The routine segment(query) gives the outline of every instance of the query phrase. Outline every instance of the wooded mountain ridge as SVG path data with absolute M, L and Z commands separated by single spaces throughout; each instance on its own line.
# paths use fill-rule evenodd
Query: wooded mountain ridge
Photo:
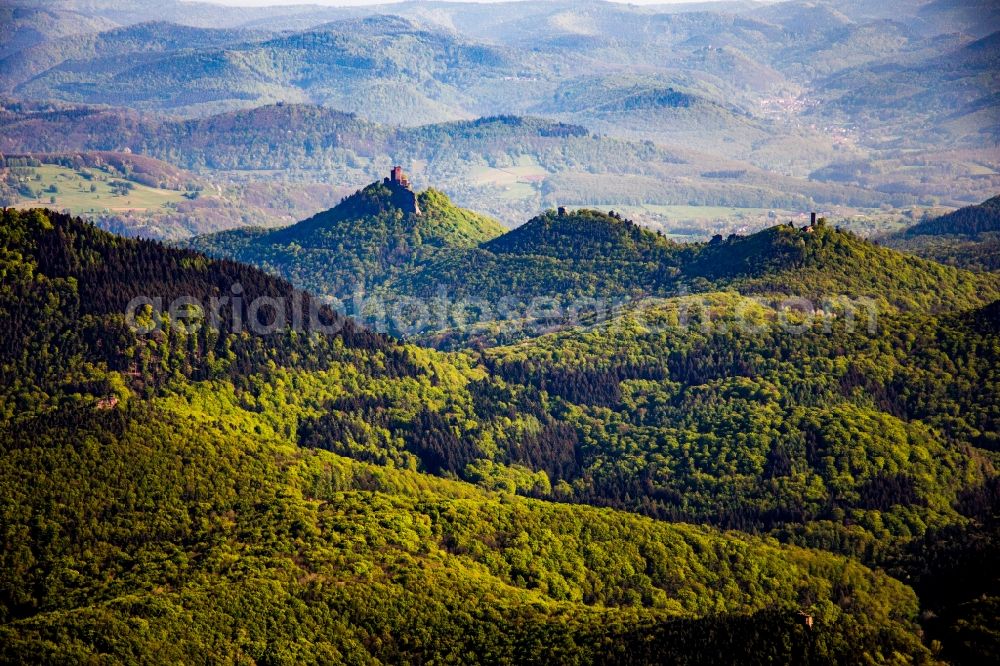
M 368 332 L 327 311 L 334 333 L 232 333 L 235 318 L 176 326 L 159 311 L 140 313 L 141 324 L 161 326 L 154 336 L 129 326 L 124 314 L 133 295 L 188 296 L 204 302 L 241 284 L 238 320 L 259 316 L 255 298 L 294 298 L 292 286 L 251 268 L 150 242 L 117 238 L 65 215 L 7 210 L 0 226 L 4 279 L 0 304 L 12 326 L 2 344 L 0 488 L 7 532 L 0 577 L 3 657 L 84 658 L 155 650 L 185 658 L 203 649 L 227 658 L 395 661 L 421 656 L 600 661 L 625 655 L 644 663 L 676 658 L 707 663 L 735 653 L 757 660 L 829 663 L 904 653 L 918 661 L 932 658 L 917 636 L 918 597 L 903 584 L 858 562 L 919 578 L 938 655 L 975 660 L 992 648 L 982 616 L 993 602 L 981 570 L 958 573 L 944 563 L 991 556 L 955 532 L 987 540 L 995 494 L 996 404 L 996 303 L 931 315 L 917 311 L 887 316 L 873 335 L 816 322 L 798 337 L 776 328 L 778 311 L 730 292 L 704 295 L 696 326 L 671 326 L 687 297 L 664 300 L 641 319 L 626 311 L 613 327 L 569 332 L 487 352 L 439 354 Z M 743 529 L 840 555 L 729 532 L 644 519 L 630 513 Z M 761 324 L 750 333 L 721 323 L 752 310 Z M 475 614 L 452 610 L 470 594 L 483 601 Z M 550 500 L 618 507 L 624 511 L 552 504 Z M 41 519 L 47 537 L 30 537 Z M 261 633 L 276 618 L 283 629 Z

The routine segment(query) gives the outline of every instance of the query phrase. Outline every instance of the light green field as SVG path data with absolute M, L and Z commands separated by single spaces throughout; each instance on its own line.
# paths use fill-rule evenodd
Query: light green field
M 535 164 L 522 165 L 499 168 L 482 166 L 471 169 L 469 173 L 469 179 L 477 185 L 510 186 L 518 184 L 526 184 L 530 186 L 533 182 L 537 182 L 549 175 L 545 169 Z
M 971 162 L 964 162 L 963 165 L 969 169 L 970 175 L 979 176 L 986 176 L 995 175 L 997 172 L 993 169 L 983 164 Z
M 709 206 L 667 205 L 648 204 L 635 208 L 640 208 L 647 212 L 656 214 L 670 220 L 705 220 L 728 219 L 744 216 L 757 216 L 766 215 L 773 209 L 763 208 L 752 208 Z M 790 214 L 783 211 L 775 210 L 775 214 Z
M 524 163 L 519 165 L 499 168 L 481 166 L 472 168 L 469 172 L 467 177 L 469 182 L 476 187 L 491 187 L 501 191 L 499 194 L 502 199 L 509 201 L 533 200 L 537 194 L 537 186 L 550 174 L 538 164 Z
M 34 169 L 42 180 L 30 180 L 31 187 L 35 190 L 43 190 L 37 199 L 23 199 L 15 204 L 15 208 L 30 208 L 43 206 L 63 210 L 68 209 L 74 214 L 112 212 L 153 212 L 183 200 L 182 192 L 153 188 L 133 182 L 134 188 L 124 196 L 113 193 L 111 182 L 123 180 L 92 169 L 79 171 L 57 165 L 43 165 Z M 93 175 L 90 180 L 84 177 L 84 172 Z M 57 192 L 47 191 L 53 185 L 57 188 Z M 93 184 L 95 191 L 90 191 Z
M 217 173 L 236 179 L 254 178 L 263 179 L 278 178 L 287 175 L 289 171 L 282 169 L 231 169 L 227 170 L 218 170 Z M 308 169 L 303 170 L 308 172 Z

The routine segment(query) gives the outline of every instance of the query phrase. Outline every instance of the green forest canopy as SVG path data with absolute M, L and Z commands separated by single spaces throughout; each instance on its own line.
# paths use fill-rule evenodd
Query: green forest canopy
M 156 654 L 185 659 L 210 652 L 221 660 L 392 662 L 435 658 L 480 661 L 668 661 L 715 662 L 723 655 L 746 655 L 746 661 L 842 662 L 930 657 L 917 634 L 918 599 L 909 587 L 868 566 L 891 567 L 913 545 L 916 559 L 903 565 L 933 582 L 935 568 L 919 555 L 921 540 L 950 527 L 974 528 L 988 515 L 971 507 L 988 501 L 996 432 L 996 305 L 943 314 L 893 313 L 873 337 L 822 328 L 784 338 L 774 327 L 743 339 L 719 327 L 670 327 L 681 301 L 673 298 L 618 323 L 613 339 L 599 329 L 546 337 L 486 352 L 445 354 L 396 342 L 324 312 L 336 335 L 227 333 L 203 325 L 140 336 L 124 322 L 125 305 L 137 294 L 207 298 L 243 285 L 245 306 L 258 296 L 293 297 L 292 286 L 249 267 L 147 242 L 119 239 L 69 217 L 39 211 L 2 213 L 0 309 L 11 327 L 0 348 L 0 498 L 5 533 L 0 597 L 5 660 Z M 744 298 L 731 292 L 704 297 L 717 322 L 729 317 Z M 652 520 L 631 512 L 742 528 L 759 536 Z M 764 324 L 777 312 L 755 301 Z M 835 552 L 780 545 L 773 537 Z M 807 630 L 799 611 L 816 620 Z

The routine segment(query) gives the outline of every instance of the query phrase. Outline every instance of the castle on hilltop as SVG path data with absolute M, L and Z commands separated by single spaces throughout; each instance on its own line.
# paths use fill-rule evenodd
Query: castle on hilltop
M 394 204 L 404 211 L 419 216 L 421 212 L 416 194 L 412 191 L 410 181 L 403 171 L 402 167 L 397 165 L 391 169 L 389 177 L 384 179 L 384 183 L 392 192 L 392 199 Z
M 386 184 L 396 184 L 409 190 L 411 186 L 408 178 L 403 171 L 401 166 L 396 165 L 391 169 L 389 178 L 385 179 Z

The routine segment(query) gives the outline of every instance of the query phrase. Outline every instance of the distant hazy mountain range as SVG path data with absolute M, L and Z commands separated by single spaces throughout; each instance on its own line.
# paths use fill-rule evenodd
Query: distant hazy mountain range
M 779 174 L 739 161 L 692 151 L 659 146 L 647 141 L 623 140 L 591 133 L 584 127 L 541 119 L 506 116 L 405 128 L 372 123 L 359 117 L 315 106 L 277 105 L 189 120 L 164 119 L 148 114 L 110 109 L 14 105 L 0 116 L 0 151 L 10 154 L 111 150 L 151 155 L 210 177 L 270 179 L 277 172 L 282 179 L 320 179 L 358 185 L 385 174 L 391 156 L 407 165 L 418 182 L 442 187 L 464 204 L 497 216 L 513 226 L 544 208 L 568 203 L 576 205 L 717 205 L 801 211 L 820 206 L 850 206 L 875 208 L 887 202 L 897 205 L 915 204 L 920 196 L 903 191 L 882 192 L 876 187 L 857 187 L 847 179 L 812 180 Z
M 984 2 L 981 13 L 947 12 L 937 4 L 900 3 L 900 12 L 877 18 L 846 3 L 783 3 L 734 11 L 658 11 L 600 2 L 487 4 L 479 6 L 416 3 L 361 10 L 335 9 L 281 14 L 280 8 L 235 14 L 232 10 L 194 5 L 135 6 L 132 13 L 97 4 L 68 2 L 17 11 L 11 26 L 13 47 L 0 64 L 2 88 L 24 97 L 118 104 L 195 114 L 278 101 L 310 101 L 364 114 L 373 120 L 413 124 L 497 113 L 529 113 L 541 110 L 599 116 L 623 97 L 633 98 L 625 109 L 674 108 L 660 103 L 663 89 L 675 86 L 716 103 L 757 112 L 772 98 L 801 95 L 822 103 L 841 99 L 845 86 L 862 93 L 860 75 L 894 77 L 909 69 L 937 79 L 921 81 L 920 87 L 975 78 L 988 63 L 981 52 L 996 53 L 989 43 L 965 53 L 962 47 L 1000 27 L 996 11 Z M 952 87 L 948 108 L 958 112 L 997 91 L 993 80 L 987 88 L 955 97 Z M 79 27 L 119 22 L 121 27 L 64 40 L 79 12 L 87 18 Z M 914 97 L 915 91 L 886 90 L 868 100 L 873 105 Z M 640 86 L 620 81 L 639 72 L 646 78 Z M 251 16 L 269 12 L 278 16 L 258 23 Z M 218 14 L 214 21 L 198 17 L 208 11 Z M 950 64 L 942 73 L 942 57 Z
M 887 106 L 912 121 L 931 121 L 938 132 L 946 125 L 952 142 L 975 142 L 996 132 L 981 119 L 956 122 L 983 107 L 999 90 L 989 65 L 997 58 L 995 40 L 980 41 L 1000 27 L 1000 16 L 991 3 L 956 6 L 943 2 L 878 4 L 851 2 L 705 5 L 694 10 L 640 8 L 604 2 L 523 2 L 500 4 L 407 3 L 360 9 L 312 8 L 234 9 L 194 3 L 67 3 L 24 3 L 11 11 L 9 51 L 0 63 L 0 88 L 22 97 L 111 104 L 197 115 L 279 101 L 321 103 L 378 121 L 408 125 L 501 113 L 545 113 L 617 125 L 617 115 L 640 116 L 645 134 L 677 136 L 673 117 L 698 104 L 714 109 L 708 116 L 766 118 L 795 97 L 807 106 L 802 123 L 791 122 L 786 112 L 770 118 L 783 132 L 833 120 L 898 131 L 899 118 L 873 118 Z M 927 108 L 926 91 L 934 91 L 935 109 Z M 668 93 L 683 90 L 683 104 Z
M 830 206 L 960 206 L 983 200 L 1000 188 L 998 142 L 998 12 L 992 3 L 835 2 L 719 3 L 694 6 L 635 7 L 605 2 L 405 3 L 363 8 L 299 7 L 240 9 L 186 2 L 67 2 L 18 2 L 4 9 L 4 47 L 0 55 L 0 89 L 5 95 L 4 152 L 131 149 L 222 180 L 274 178 L 273 169 L 304 171 L 297 178 L 356 187 L 383 171 L 390 160 L 403 162 L 418 178 L 445 188 L 461 202 L 515 223 L 551 204 L 633 206 L 632 214 L 669 232 L 689 204 L 748 208 L 747 217 L 758 228 L 768 211 Z M 544 120 L 517 120 L 515 132 L 473 119 L 501 115 Z M 94 104 L 127 108 L 147 114 L 85 108 Z M 574 127 L 546 129 L 553 122 Z

